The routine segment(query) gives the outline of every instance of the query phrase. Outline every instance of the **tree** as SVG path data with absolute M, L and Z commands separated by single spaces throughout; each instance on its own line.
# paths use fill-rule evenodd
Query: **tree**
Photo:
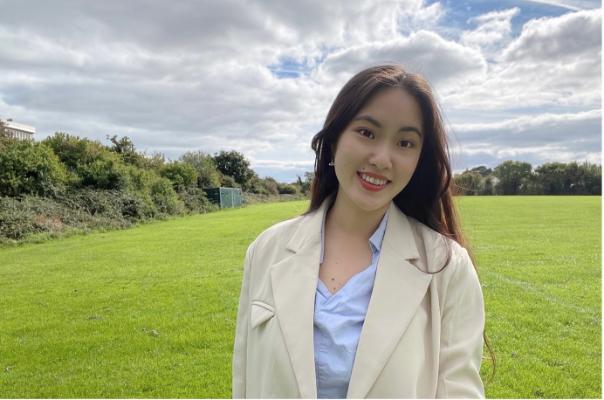
M 303 179 L 299 176 L 297 176 L 297 184 L 300 188 L 300 192 L 307 196 L 309 192 L 311 184 L 314 178 L 314 172 L 310 172 L 308 171 L 304 173 L 304 179 Z
M 493 170 L 484 166 L 477 166 L 479 167 L 475 167 L 469 170 L 469 172 L 475 172 L 479 173 L 482 177 L 486 177 L 494 172 L 493 171 Z
M 246 192 L 248 189 L 248 182 L 256 175 L 254 171 L 249 168 L 250 163 L 244 156 L 244 155 L 236 151 L 223 151 L 213 156 L 213 158 L 219 171 L 224 175 L 231 176 Z
M 601 166 L 596 164 L 592 164 L 585 162 L 579 165 L 576 161 L 566 165 L 566 178 L 565 182 L 570 182 L 568 186 L 568 190 L 570 194 L 601 194 Z
M 142 154 L 137 153 L 134 144 L 129 137 L 125 136 L 119 139 L 117 135 L 110 136 L 106 135 L 107 139 L 113 144 L 108 148 L 112 151 L 121 155 L 122 158 L 125 163 L 135 165 L 139 167 L 144 168 L 146 163 Z
M 483 195 L 493 195 L 495 192 L 495 186 L 498 180 L 497 178 L 492 175 L 487 175 L 489 176 L 484 177 L 483 186 L 482 190 L 480 194 Z
M 580 167 L 584 172 L 583 178 L 585 189 L 587 194 L 597 195 L 601 195 L 602 190 L 601 189 L 602 182 L 601 171 L 601 165 L 592 164 L 585 162 Z
M 563 163 L 552 162 L 543 164 L 535 169 L 535 176 L 539 183 L 542 193 L 551 195 L 560 194 L 574 195 L 577 194 L 601 194 L 601 165 L 590 164 L 586 162 L 580 165 L 576 162 L 572 162 L 567 164 Z
M 537 195 L 542 194 L 542 189 L 536 176 L 533 172 L 531 175 L 522 178 L 520 186 L 519 194 L 526 195 Z
M 483 179 L 480 173 L 476 171 L 472 170 L 466 170 L 461 174 L 455 175 L 454 178 L 455 185 L 459 188 L 461 194 L 472 195 L 477 195 L 481 193 L 483 187 L 482 183 Z
M 220 186 L 221 180 L 221 175 L 212 156 L 201 151 L 187 152 L 179 160 L 190 165 L 196 170 L 198 177 L 197 185 L 201 188 L 211 188 Z
M 547 195 L 564 194 L 568 190 L 568 186 L 570 186 L 570 182 L 566 182 L 566 165 L 562 163 L 554 162 L 552 163 L 545 163 L 535 169 L 536 178 L 541 188 L 541 192 Z
M 498 194 L 509 195 L 514 195 L 519 194 L 524 179 L 528 179 L 531 174 L 532 167 L 530 163 L 508 160 L 497 166 L 492 173 L 500 180 L 496 188 Z

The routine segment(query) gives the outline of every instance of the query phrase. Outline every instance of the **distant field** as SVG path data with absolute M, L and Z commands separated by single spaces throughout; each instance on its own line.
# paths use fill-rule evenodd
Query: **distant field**
M 230 365 L 235 319 L 245 249 L 260 231 L 276 222 L 297 215 L 305 209 L 308 202 L 286 202 L 260 205 L 149 224 L 128 230 L 82 236 L 0 250 L 0 397 L 230 397 Z M 463 223 L 473 246 L 486 301 L 487 331 L 497 355 L 497 374 L 487 389 L 487 397 L 510 398 L 601 397 L 601 197 L 518 197 L 464 197 L 459 202 Z M 483 377 L 490 373 L 490 362 L 484 361 Z

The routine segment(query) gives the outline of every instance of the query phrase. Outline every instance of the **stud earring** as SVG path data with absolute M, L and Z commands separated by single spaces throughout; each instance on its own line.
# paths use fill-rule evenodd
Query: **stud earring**
M 335 165 L 333 161 L 332 161 L 327 164 L 330 166 L 334 166 Z

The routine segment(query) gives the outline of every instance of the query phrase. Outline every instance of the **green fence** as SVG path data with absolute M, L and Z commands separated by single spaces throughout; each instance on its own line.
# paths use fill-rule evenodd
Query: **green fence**
M 240 188 L 235 188 L 220 187 L 216 188 L 204 188 L 207 198 L 212 202 L 216 204 L 220 205 L 220 208 L 228 208 L 237 207 L 241 206 L 242 202 L 242 194 Z

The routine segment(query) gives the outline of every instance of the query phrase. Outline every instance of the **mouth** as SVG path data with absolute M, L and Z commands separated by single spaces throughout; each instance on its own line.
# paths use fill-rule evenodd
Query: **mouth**
M 381 190 L 389 184 L 392 182 L 388 180 L 381 180 L 370 177 L 364 174 L 365 178 L 359 171 L 357 174 L 358 178 L 362 187 L 370 191 L 376 192 Z

